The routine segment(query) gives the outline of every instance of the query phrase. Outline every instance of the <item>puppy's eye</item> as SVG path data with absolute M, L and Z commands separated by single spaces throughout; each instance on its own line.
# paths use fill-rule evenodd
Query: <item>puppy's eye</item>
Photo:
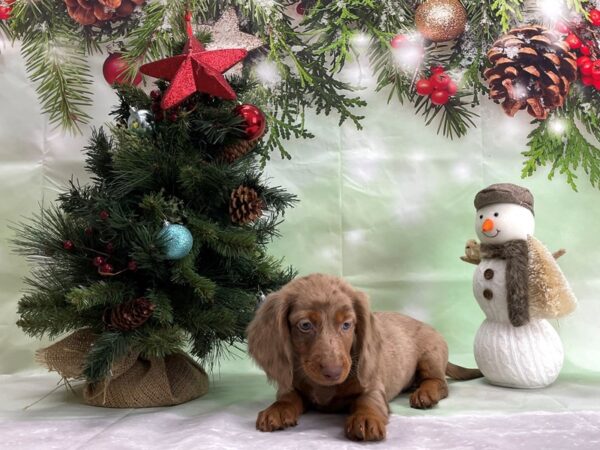
M 313 326 L 311 322 L 306 320 L 298 323 L 298 327 L 301 331 L 306 332 L 308 332 L 312 330 L 313 328 Z
M 342 330 L 346 331 L 350 329 L 352 327 L 352 323 L 350 322 L 344 322 L 341 327 Z

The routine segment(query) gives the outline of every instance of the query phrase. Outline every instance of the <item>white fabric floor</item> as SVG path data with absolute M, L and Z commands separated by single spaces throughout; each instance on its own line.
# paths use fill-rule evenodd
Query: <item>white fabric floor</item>
M 58 378 L 55 374 L 0 375 L 0 448 L 5 449 L 226 449 L 348 449 L 363 448 L 442 449 L 600 449 L 600 385 L 599 380 L 563 377 L 549 388 L 534 391 L 512 390 L 492 386 L 481 380 L 451 383 L 450 396 L 431 411 L 419 411 L 409 408 L 406 394 L 393 401 L 387 441 L 374 444 L 361 444 L 347 441 L 342 433 L 343 416 L 309 413 L 302 417 L 298 426 L 289 430 L 272 433 L 260 433 L 254 429 L 255 414 L 273 400 L 273 390 L 265 385 L 264 375 L 256 373 L 222 373 L 213 383 L 212 390 L 204 397 L 177 407 L 142 409 L 107 409 L 82 405 L 74 394 L 62 387 L 37 403 L 32 404 L 55 388 Z

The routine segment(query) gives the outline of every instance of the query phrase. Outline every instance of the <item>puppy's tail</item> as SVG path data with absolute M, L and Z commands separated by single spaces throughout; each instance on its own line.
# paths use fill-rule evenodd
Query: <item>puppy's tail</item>
M 464 381 L 483 377 L 482 372 L 478 369 L 474 369 L 466 368 L 456 365 L 452 363 L 448 362 L 446 370 L 446 375 L 451 378 L 455 380 Z

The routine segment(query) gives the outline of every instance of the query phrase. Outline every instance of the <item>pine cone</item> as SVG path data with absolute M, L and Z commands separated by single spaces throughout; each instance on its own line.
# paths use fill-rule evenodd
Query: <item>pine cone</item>
M 577 77 L 577 69 L 576 56 L 570 52 L 568 44 L 560 39 L 558 34 L 540 25 L 532 25 L 514 29 L 497 40 L 486 55 L 493 66 L 483 71 L 490 88 L 490 97 L 497 103 L 501 103 L 505 113 L 512 117 L 520 110 L 527 109 L 528 113 L 537 119 L 546 119 L 549 112 L 563 105 L 571 84 Z
M 229 145 L 224 148 L 221 154 L 221 158 L 229 163 L 231 163 L 240 158 L 249 152 L 257 146 L 258 140 L 254 140 L 250 141 L 246 140 L 240 140 Z
M 109 329 L 124 331 L 130 331 L 141 326 L 152 316 L 155 306 L 150 300 L 141 297 L 136 299 L 130 300 L 111 309 L 107 309 L 104 314 L 103 320 Z
M 66 5 L 69 16 L 82 25 L 93 25 L 103 21 L 118 20 L 127 17 L 132 13 L 136 6 L 142 5 L 145 0 L 64 0 Z
M 229 210 L 232 222 L 240 224 L 244 224 L 255 221 L 257 219 L 262 215 L 264 205 L 257 192 L 253 189 L 247 186 L 241 185 L 231 193 L 231 197 Z

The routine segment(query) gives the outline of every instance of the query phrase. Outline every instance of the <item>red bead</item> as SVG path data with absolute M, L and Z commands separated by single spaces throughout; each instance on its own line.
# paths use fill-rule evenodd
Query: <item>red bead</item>
M 128 263 L 128 269 L 131 271 L 137 271 L 138 267 L 137 262 L 134 260 L 130 260 Z
M 593 84 L 594 82 L 594 81 L 593 77 L 589 76 L 582 76 L 581 79 L 582 83 L 586 86 L 589 86 Z
M 67 240 L 63 242 L 63 248 L 66 250 L 71 250 L 74 248 L 74 244 L 71 240 Z
M 241 116 L 244 120 L 244 129 L 246 136 L 246 140 L 251 141 L 259 138 L 264 134 L 266 127 L 266 119 L 264 114 L 257 106 L 250 104 L 243 104 L 237 106 L 234 110 L 235 113 Z
M 446 104 L 449 100 L 450 95 L 449 94 L 446 90 L 435 90 L 431 95 L 430 97 L 431 103 L 438 106 Z
M 443 73 L 436 73 L 430 77 L 430 81 L 431 81 L 434 88 L 439 90 L 443 90 L 447 89 L 448 84 L 450 83 L 451 79 L 447 74 Z
M 566 37 L 565 41 L 569 46 L 572 49 L 577 49 L 581 47 L 582 43 L 580 39 L 575 35 L 574 34 L 570 34 Z
M 305 13 L 305 8 L 302 2 L 299 2 L 296 7 L 296 13 L 299 15 L 303 16 Z
M 596 60 L 592 62 L 592 69 L 591 74 L 594 79 L 596 79 L 600 78 L 600 60 Z
M 586 75 L 590 75 L 592 74 L 593 64 L 591 61 L 585 61 L 579 68 L 581 74 Z
M 0 20 L 7 20 L 10 18 L 12 10 L 12 6 L 8 5 L 0 5 Z
M 114 251 L 114 244 L 110 242 L 108 244 L 107 242 L 105 249 L 106 247 L 106 252 L 111 253 Z
M 593 9 L 589 11 L 589 15 L 588 17 L 590 22 L 595 26 L 600 26 L 600 10 L 596 9 Z
M 102 220 L 107 220 L 109 217 L 109 212 L 106 210 L 101 210 L 99 214 L 99 218 Z
M 92 261 L 94 266 L 99 267 L 105 264 L 106 262 L 105 258 L 101 256 L 97 256 Z
M 89 237 L 93 236 L 94 232 L 94 229 L 91 227 L 86 227 L 84 231 L 84 234 Z
M 104 274 L 108 274 L 113 273 L 114 269 L 112 265 L 108 263 L 104 263 L 106 264 L 101 265 L 99 271 Z
M 431 94 L 433 90 L 433 86 L 430 80 L 426 79 L 421 79 L 417 81 L 416 86 L 416 90 L 417 94 L 423 96 L 427 96 Z
M 394 48 L 399 48 L 405 43 L 407 39 L 405 35 L 400 34 L 396 34 L 390 41 L 390 45 Z
M 568 34 L 570 30 L 569 29 L 565 23 L 561 22 L 557 22 L 555 26 L 556 31 L 557 31 L 562 34 Z
M 578 57 L 576 61 L 577 61 L 577 66 L 579 67 L 583 64 L 587 62 L 591 62 L 591 58 L 590 58 L 587 56 L 582 56 Z
M 129 67 L 126 62 L 122 57 L 122 54 L 118 53 L 113 53 L 108 56 L 103 65 L 103 74 L 106 81 L 110 84 L 132 84 L 136 86 L 140 84 L 142 80 L 142 76 L 140 72 L 137 73 L 133 81 L 130 80 L 128 76 L 128 69 Z
M 448 84 L 447 89 L 446 89 L 450 96 L 451 96 L 455 95 L 458 90 L 456 83 L 453 83 L 455 82 L 451 80 Z
M 438 74 L 446 72 L 443 66 L 435 66 L 431 68 L 432 75 L 433 74 Z
M 590 49 L 588 45 L 583 45 L 583 43 L 579 49 L 582 55 L 589 56 L 591 53 Z

